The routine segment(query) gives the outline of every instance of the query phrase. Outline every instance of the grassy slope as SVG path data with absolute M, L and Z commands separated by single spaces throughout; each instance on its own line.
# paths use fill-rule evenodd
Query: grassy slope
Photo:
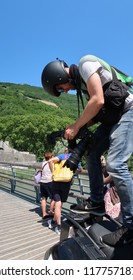
M 25 84 L 1 83 L 0 84 L 0 105 L 1 109 L 0 112 L 0 116 L 13 115 L 30 114 L 34 113 L 33 114 L 43 113 L 44 109 L 46 111 L 50 111 L 53 115 L 57 114 L 61 116 L 67 116 L 73 119 L 76 119 L 78 114 L 77 115 L 78 108 L 76 95 L 68 94 L 63 94 L 58 98 L 49 95 L 49 94 L 45 93 L 43 89 L 39 87 L 30 86 Z M 56 104 L 58 108 L 48 105 L 39 101 L 39 100 L 43 100 L 51 102 Z M 33 98 L 31 99 L 28 98 Z

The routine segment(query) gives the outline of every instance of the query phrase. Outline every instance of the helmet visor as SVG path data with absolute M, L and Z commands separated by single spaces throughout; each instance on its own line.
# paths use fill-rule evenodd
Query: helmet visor
M 56 87 L 56 89 L 60 94 L 64 92 L 64 90 L 65 89 L 61 88 Z

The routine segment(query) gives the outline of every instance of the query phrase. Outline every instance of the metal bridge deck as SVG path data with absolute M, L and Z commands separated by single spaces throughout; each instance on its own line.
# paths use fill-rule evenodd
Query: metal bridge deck
M 48 229 L 47 225 L 47 221 L 43 221 L 41 215 L 41 208 L 35 204 L 26 201 L 9 193 L 0 190 L 0 260 L 44 260 L 44 255 L 46 250 L 59 241 L 59 236 L 52 230 Z

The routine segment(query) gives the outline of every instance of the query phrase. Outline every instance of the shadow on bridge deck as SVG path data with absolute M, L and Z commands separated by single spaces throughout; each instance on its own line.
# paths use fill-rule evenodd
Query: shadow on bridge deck
M 44 258 L 45 251 L 49 248 L 54 244 L 58 242 L 59 236 L 54 232 L 47 228 L 47 221 L 43 221 L 41 215 L 41 208 L 35 204 L 26 201 L 20 198 L 10 194 L 1 190 L 0 191 L 0 260 L 43 260 Z

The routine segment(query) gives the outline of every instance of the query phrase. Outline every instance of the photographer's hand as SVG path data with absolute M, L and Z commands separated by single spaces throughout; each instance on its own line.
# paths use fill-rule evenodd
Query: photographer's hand
M 64 137 L 66 138 L 64 139 L 70 140 L 74 139 L 77 134 L 79 130 L 79 128 L 77 128 L 76 124 L 71 124 L 73 125 L 68 125 L 70 126 L 66 127 Z

